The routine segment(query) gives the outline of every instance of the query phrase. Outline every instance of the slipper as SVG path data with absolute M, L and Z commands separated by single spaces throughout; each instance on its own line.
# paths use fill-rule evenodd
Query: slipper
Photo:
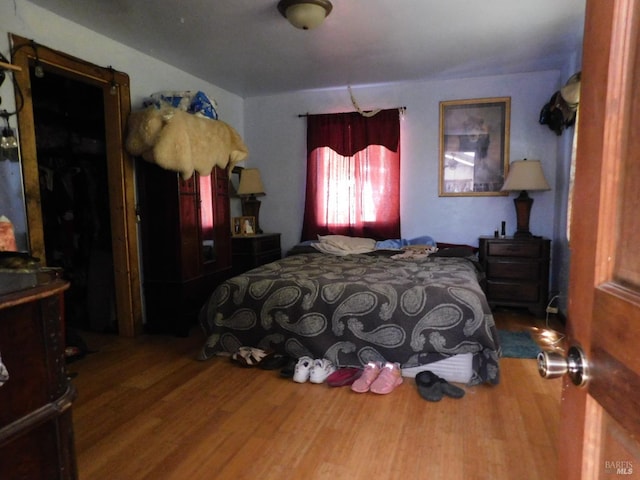
M 264 359 L 259 365 L 259 368 L 266 370 L 273 370 L 280 369 L 286 365 L 290 357 L 286 355 L 276 353 L 269 357 Z
M 440 377 L 429 371 L 425 371 L 418 373 L 415 377 L 415 379 L 419 395 L 424 399 L 433 402 L 440 401 L 443 397 L 443 392 L 441 386 Z
M 337 370 L 329 375 L 326 380 L 327 385 L 331 387 L 338 387 L 351 385 L 361 376 L 363 372 L 363 368 L 351 367 L 344 367 Z
M 264 361 L 274 355 L 273 351 L 264 350 L 256 348 L 242 346 L 231 356 L 231 360 L 243 367 L 253 367 L 257 366 Z
M 442 398 L 443 394 L 456 399 L 462 398 L 465 394 L 465 390 L 452 384 L 430 371 L 424 371 L 416 375 L 416 382 L 420 395 L 424 398 L 431 401 L 438 401 Z
M 297 363 L 297 359 L 291 357 L 287 357 L 287 361 L 280 371 L 280 377 L 289 379 L 293 377 L 295 371 L 295 367 Z
M 457 399 L 462 398 L 465 394 L 465 390 L 450 383 L 444 379 L 440 377 L 441 388 L 442 392 L 449 397 Z

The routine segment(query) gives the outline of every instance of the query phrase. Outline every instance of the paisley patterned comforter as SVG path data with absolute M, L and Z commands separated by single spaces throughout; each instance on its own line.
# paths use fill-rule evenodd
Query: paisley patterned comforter
M 338 257 L 321 253 L 305 253 L 284 258 L 225 281 L 213 293 L 201 310 L 200 321 L 208 337 L 200 353 L 200 359 L 208 359 L 220 351 L 233 352 L 242 345 L 274 350 L 296 357 L 306 355 L 316 358 L 327 358 L 340 366 L 359 366 L 371 361 L 399 362 L 405 368 L 419 366 L 457 354 L 470 352 L 474 354 L 472 384 L 485 382 L 499 383 L 499 371 L 497 330 L 485 296 L 480 286 L 478 265 L 470 258 L 428 256 L 421 259 L 393 259 L 390 254 L 363 254 Z

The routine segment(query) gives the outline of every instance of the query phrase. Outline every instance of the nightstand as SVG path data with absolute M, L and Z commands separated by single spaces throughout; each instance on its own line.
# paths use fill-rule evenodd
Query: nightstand
M 238 275 L 246 271 L 276 260 L 281 258 L 280 233 L 265 233 L 248 236 L 236 236 L 232 237 L 232 256 L 233 274 Z
M 479 257 L 486 274 L 486 291 L 489 304 L 492 308 L 496 306 L 525 307 L 538 316 L 545 316 L 548 296 L 549 280 L 550 240 L 540 237 L 512 238 L 479 237 Z

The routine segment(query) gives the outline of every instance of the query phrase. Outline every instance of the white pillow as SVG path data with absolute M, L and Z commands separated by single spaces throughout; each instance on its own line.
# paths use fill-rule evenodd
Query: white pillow
M 328 253 L 336 255 L 344 255 L 370 252 L 375 250 L 375 240 L 368 238 L 356 237 L 352 237 L 341 235 L 328 235 L 324 236 L 318 236 L 319 242 L 312 244 L 314 248 L 324 253 Z

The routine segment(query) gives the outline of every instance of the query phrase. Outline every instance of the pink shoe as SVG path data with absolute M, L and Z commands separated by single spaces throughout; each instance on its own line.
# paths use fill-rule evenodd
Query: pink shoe
M 403 383 L 403 380 L 400 368 L 398 363 L 387 362 L 383 367 L 375 380 L 370 387 L 370 391 L 377 394 L 386 394 L 390 393 L 398 386 Z
M 369 362 L 364 368 L 362 375 L 351 385 L 351 389 L 355 392 L 360 393 L 366 393 L 379 374 L 382 365 L 378 362 Z

